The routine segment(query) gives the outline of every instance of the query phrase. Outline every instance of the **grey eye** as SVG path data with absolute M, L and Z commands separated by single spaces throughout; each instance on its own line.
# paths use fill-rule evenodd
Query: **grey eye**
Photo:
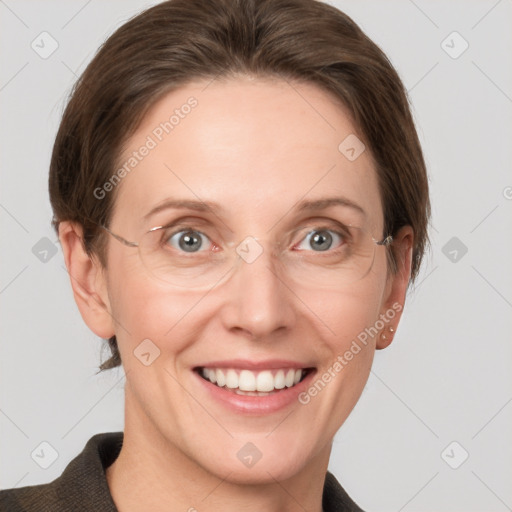
M 325 251 L 331 248 L 333 244 L 334 236 L 341 240 L 341 236 L 335 232 L 331 230 L 325 230 L 313 230 L 305 237 L 304 242 L 310 246 L 304 248 L 299 245 L 299 249 L 303 250 L 307 250 L 312 249 L 317 252 L 321 251 Z
M 173 247 L 190 253 L 199 251 L 204 244 L 205 246 L 204 240 L 208 240 L 207 236 L 197 231 L 193 230 L 182 230 L 175 233 L 169 237 L 168 242 Z

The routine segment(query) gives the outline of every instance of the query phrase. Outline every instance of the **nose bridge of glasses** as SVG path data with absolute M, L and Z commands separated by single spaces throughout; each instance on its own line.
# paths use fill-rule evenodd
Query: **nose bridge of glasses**
M 261 255 L 271 256 L 276 254 L 276 249 L 281 245 L 277 242 L 264 238 L 248 235 L 239 242 L 233 242 L 229 244 L 232 252 L 232 256 L 238 258 L 246 263 L 251 264 L 261 259 Z

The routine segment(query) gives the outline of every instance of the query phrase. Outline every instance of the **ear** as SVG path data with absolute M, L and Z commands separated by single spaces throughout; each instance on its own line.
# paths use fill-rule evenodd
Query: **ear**
M 388 321 L 377 337 L 376 348 L 381 349 L 385 348 L 390 345 L 396 332 L 403 310 L 405 302 L 406 294 L 411 275 L 412 257 L 414 237 L 412 226 L 403 226 L 396 234 L 393 238 L 391 249 L 396 263 L 396 272 L 389 268 L 381 315 L 380 318 L 387 318 Z M 394 312 L 393 317 L 390 312 Z
M 96 257 L 90 257 L 86 252 L 82 243 L 83 237 L 83 230 L 80 224 L 68 221 L 64 221 L 59 224 L 59 237 L 67 270 L 69 274 L 74 297 L 82 317 L 84 321 L 95 334 L 102 338 L 107 339 L 115 334 L 113 321 L 107 289 L 106 275 L 100 263 Z

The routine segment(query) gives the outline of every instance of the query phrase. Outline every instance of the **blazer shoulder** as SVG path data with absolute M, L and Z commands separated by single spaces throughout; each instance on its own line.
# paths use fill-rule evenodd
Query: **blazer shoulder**
M 50 483 L 0 490 L 0 512 L 63 512 L 61 505 L 61 501 L 53 481 Z
M 85 448 L 69 462 L 61 475 L 49 483 L 0 490 L 0 512 L 73 512 L 77 510 L 91 512 L 116 512 L 116 508 L 111 495 L 106 478 L 105 468 L 109 466 L 119 454 L 123 439 L 123 432 L 109 432 L 93 435 L 86 444 Z

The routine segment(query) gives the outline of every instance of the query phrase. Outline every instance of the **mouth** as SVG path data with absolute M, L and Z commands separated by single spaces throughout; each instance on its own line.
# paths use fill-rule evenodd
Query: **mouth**
M 200 377 L 218 387 L 234 394 L 249 396 L 267 396 L 281 392 L 287 389 L 292 388 L 301 382 L 311 373 L 315 371 L 315 368 L 275 368 L 256 371 L 246 369 L 232 368 L 197 367 L 193 369 Z

